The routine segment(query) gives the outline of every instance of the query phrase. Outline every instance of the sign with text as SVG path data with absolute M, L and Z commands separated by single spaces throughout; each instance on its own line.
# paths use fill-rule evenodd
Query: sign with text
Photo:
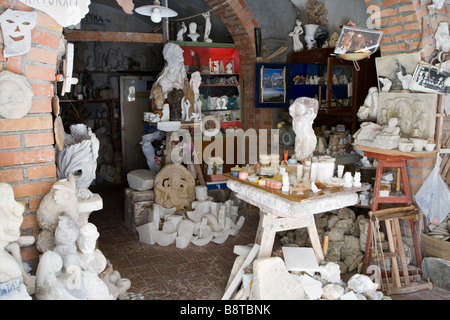
M 78 24 L 84 17 L 89 11 L 90 0 L 21 0 L 19 1 L 30 7 L 40 10 L 44 12 L 50 16 L 63 27 L 66 27 Z

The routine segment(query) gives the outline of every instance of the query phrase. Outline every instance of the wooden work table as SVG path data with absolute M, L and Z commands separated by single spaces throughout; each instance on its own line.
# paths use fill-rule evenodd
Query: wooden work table
M 314 218 L 314 214 L 325 212 L 355 205 L 358 201 L 358 196 L 357 192 L 365 190 L 366 186 L 355 188 L 334 187 L 325 189 L 318 193 L 314 193 L 310 190 L 305 191 L 302 195 L 285 192 L 256 184 L 256 183 L 234 177 L 229 173 L 223 174 L 227 179 L 227 186 L 236 193 L 237 197 L 259 208 L 260 210 L 260 219 L 255 242 L 260 245 L 258 258 L 271 256 L 276 232 L 301 228 L 306 227 L 309 235 L 314 252 L 319 263 L 324 260 L 324 256 L 321 244 L 316 227 Z

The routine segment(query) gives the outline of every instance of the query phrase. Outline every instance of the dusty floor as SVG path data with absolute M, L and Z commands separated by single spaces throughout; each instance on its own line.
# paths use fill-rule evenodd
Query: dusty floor
M 247 209 L 240 212 L 246 219 L 244 225 L 236 237 L 230 236 L 224 244 L 211 243 L 205 246 L 199 247 L 192 244 L 184 249 L 179 249 L 172 245 L 167 247 L 145 244 L 138 241 L 138 233 L 127 228 L 124 218 L 124 192 L 125 185 L 99 185 L 89 187 L 92 192 L 99 193 L 103 200 L 103 209 L 92 213 L 88 220 L 96 225 L 100 233 L 99 248 L 123 277 L 130 279 L 132 284 L 129 292 L 136 293 L 139 298 L 145 300 L 217 300 L 222 298 L 236 255 L 232 252 L 235 245 L 253 244 L 255 237 L 259 218 L 258 211 Z M 450 300 L 450 291 L 436 287 L 431 290 L 424 290 L 414 293 L 390 296 L 394 300 Z

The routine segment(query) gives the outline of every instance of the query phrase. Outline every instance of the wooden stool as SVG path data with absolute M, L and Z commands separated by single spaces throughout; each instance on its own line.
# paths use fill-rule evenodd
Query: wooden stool
M 375 261 L 382 261 L 387 258 L 392 259 L 391 268 L 391 282 L 389 282 L 389 277 L 386 277 L 385 284 L 385 290 L 388 295 L 392 294 L 409 293 L 425 289 L 432 289 L 432 284 L 428 282 L 419 283 L 421 280 L 421 276 L 417 274 L 411 278 L 409 274 L 403 243 L 402 236 L 400 228 L 399 219 L 407 219 L 411 221 L 417 221 L 419 210 L 414 206 L 408 206 L 406 207 L 393 208 L 369 212 L 370 218 L 372 222 L 384 221 L 385 223 L 389 247 L 389 252 L 373 256 Z M 399 258 L 403 276 L 400 275 L 397 258 Z
M 409 156 L 399 155 L 390 155 L 388 154 L 364 151 L 365 156 L 377 159 L 377 167 L 373 195 L 371 210 L 374 212 L 378 210 L 380 204 L 388 203 L 412 205 L 412 200 L 407 171 L 406 166 L 406 160 L 411 158 Z M 389 195 L 388 197 L 380 197 L 381 183 L 381 179 L 385 168 L 398 168 L 397 175 L 397 182 L 396 191 L 400 193 L 400 180 L 403 184 L 403 195 L 394 194 L 393 196 Z M 421 265 L 422 261 L 418 234 L 416 228 L 417 220 L 412 219 L 408 219 L 410 222 L 411 232 L 413 239 L 415 250 L 415 254 L 417 265 L 421 274 Z M 372 232 L 370 224 L 369 224 L 363 268 L 365 274 L 370 262 L 372 255 Z

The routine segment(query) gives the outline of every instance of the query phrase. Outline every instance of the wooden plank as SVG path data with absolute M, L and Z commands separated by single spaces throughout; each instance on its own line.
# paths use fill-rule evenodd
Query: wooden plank
M 114 42 L 155 43 L 163 43 L 163 39 L 162 34 L 152 33 L 119 32 L 92 31 L 80 31 L 74 30 L 72 31 L 65 31 L 64 35 L 66 40 L 71 41 L 93 41 Z
M 374 147 L 365 146 L 359 145 L 353 143 L 352 145 L 359 150 L 369 152 L 391 156 L 395 156 L 409 158 L 416 158 L 435 155 L 438 154 L 436 150 L 430 152 L 426 151 L 418 152 L 414 151 L 408 152 L 403 152 L 396 149 L 391 150 L 389 149 L 382 149 Z

